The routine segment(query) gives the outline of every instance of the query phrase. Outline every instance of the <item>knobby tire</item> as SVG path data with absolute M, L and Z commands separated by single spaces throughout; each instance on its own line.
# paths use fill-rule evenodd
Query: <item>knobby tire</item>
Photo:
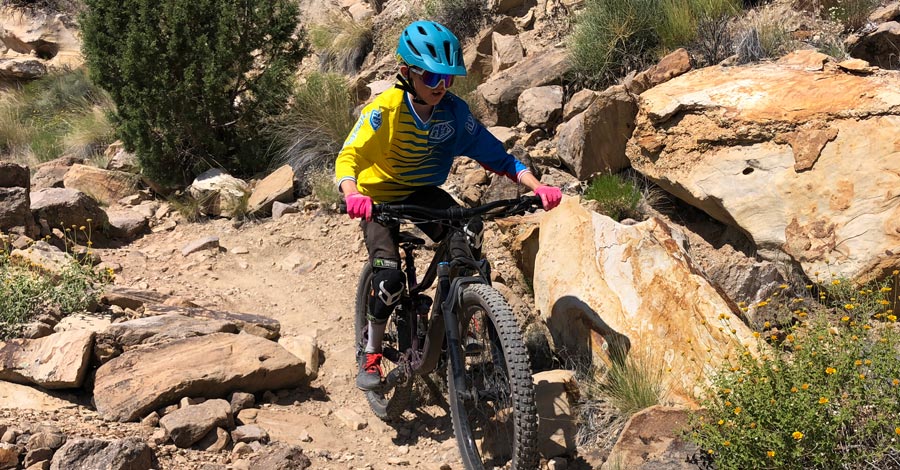
M 453 377 L 448 377 L 449 397 L 453 426 L 465 468 L 469 470 L 533 470 L 538 468 L 537 437 L 537 414 L 534 398 L 534 389 L 529 359 L 522 334 L 515 317 L 505 298 L 491 286 L 480 284 L 472 284 L 464 288 L 459 311 L 461 344 L 459 348 L 461 354 L 451 354 L 451 360 L 465 360 L 465 390 L 457 390 Z

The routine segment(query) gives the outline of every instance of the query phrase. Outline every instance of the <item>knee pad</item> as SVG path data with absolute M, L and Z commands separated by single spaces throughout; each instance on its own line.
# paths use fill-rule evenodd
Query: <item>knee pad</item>
M 398 269 L 376 269 L 372 279 L 372 285 L 371 296 L 369 300 L 370 314 L 369 320 L 375 323 L 383 323 L 387 321 L 395 306 L 399 301 L 405 288 L 405 276 L 403 272 Z

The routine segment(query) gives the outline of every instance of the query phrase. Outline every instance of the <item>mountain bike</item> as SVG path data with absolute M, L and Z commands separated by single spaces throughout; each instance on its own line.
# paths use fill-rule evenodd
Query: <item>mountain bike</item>
M 385 420 L 397 418 L 413 403 L 413 377 L 429 375 L 447 363 L 448 400 L 454 431 L 465 468 L 469 470 L 497 469 L 526 470 L 538 468 L 537 439 L 537 415 L 530 364 L 521 329 L 506 299 L 491 286 L 490 265 L 486 259 L 475 260 L 468 243 L 463 243 L 466 224 L 476 218 L 486 220 L 531 212 L 542 207 L 540 197 L 524 197 L 498 201 L 474 208 L 455 207 L 443 210 L 400 204 L 375 204 L 372 217 L 383 224 L 437 222 L 449 229 L 448 235 L 436 246 L 433 258 L 421 280 L 417 280 L 414 251 L 425 244 L 425 240 L 404 231 L 400 232 L 399 245 L 402 251 L 402 268 L 406 275 L 406 288 L 388 324 L 383 343 L 383 368 L 385 372 L 380 390 L 364 392 L 374 415 Z M 369 298 L 373 273 L 372 263 L 367 263 L 361 273 L 357 290 L 355 320 L 357 355 L 362 356 L 367 340 Z M 423 292 L 437 283 L 434 300 Z

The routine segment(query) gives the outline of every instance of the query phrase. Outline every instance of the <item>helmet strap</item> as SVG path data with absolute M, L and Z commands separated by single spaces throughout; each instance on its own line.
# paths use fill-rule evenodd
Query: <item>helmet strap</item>
M 412 102 L 419 104 L 426 105 L 428 104 L 419 97 L 412 84 L 404 77 L 398 72 L 397 77 L 399 83 L 395 84 L 395 87 L 405 91 L 412 96 Z

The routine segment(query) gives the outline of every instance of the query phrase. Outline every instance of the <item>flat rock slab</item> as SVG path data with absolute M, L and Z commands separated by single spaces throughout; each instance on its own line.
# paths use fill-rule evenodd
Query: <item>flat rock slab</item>
M 53 411 L 65 408 L 78 406 L 73 396 L 70 401 L 30 386 L 3 381 L 0 381 L 0 409 L 7 408 L 20 410 Z
M 94 390 L 94 400 L 98 413 L 106 419 L 121 421 L 136 421 L 155 409 L 176 402 L 183 397 L 221 398 L 234 391 L 254 392 L 297 387 L 306 381 L 305 364 L 276 343 L 254 335 L 216 333 L 128 351 L 97 369 Z
M 217 333 L 238 333 L 238 328 L 235 323 L 222 320 L 211 320 L 188 317 L 176 314 L 166 314 L 157 316 L 145 317 L 119 323 L 111 324 L 102 334 L 104 340 L 110 341 L 125 350 L 144 344 L 166 343 L 177 340 Z
M 255 314 L 239 313 L 212 310 L 201 308 L 158 305 L 150 305 L 145 307 L 144 315 L 149 316 L 169 314 L 178 314 L 189 317 L 213 320 L 221 320 L 235 323 L 241 331 L 272 340 L 277 340 L 280 335 L 280 323 L 276 320 Z
M 50 389 L 76 388 L 82 386 L 92 349 L 94 333 L 86 330 L 74 330 L 54 334 L 38 339 L 14 339 L 0 345 L 0 380 L 19 383 L 34 384 Z
M 136 437 L 130 437 L 121 440 L 113 441 L 108 441 L 92 439 L 76 439 L 68 441 L 54 455 L 50 466 L 50 470 L 92 470 L 96 469 L 143 470 L 149 470 L 155 467 L 155 454 L 149 446 Z

